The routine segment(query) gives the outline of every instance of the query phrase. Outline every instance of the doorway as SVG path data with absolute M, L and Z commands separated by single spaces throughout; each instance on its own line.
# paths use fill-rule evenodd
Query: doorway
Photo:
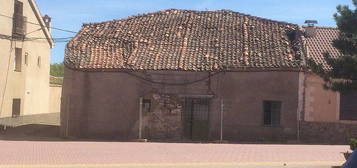
M 202 141 L 208 140 L 209 126 L 209 99 L 207 98 L 186 98 L 185 100 L 184 117 L 183 115 L 184 123 L 184 134 L 186 138 L 196 141 Z
M 20 116 L 21 108 L 21 99 L 13 99 L 12 110 L 12 117 L 16 117 Z

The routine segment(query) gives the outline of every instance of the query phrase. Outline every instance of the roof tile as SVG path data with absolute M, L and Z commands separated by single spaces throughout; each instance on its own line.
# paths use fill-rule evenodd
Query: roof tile
M 340 31 L 336 28 L 330 27 L 315 27 L 315 33 L 317 33 L 313 36 L 305 38 L 307 50 L 308 52 L 307 57 L 311 59 L 317 63 L 318 64 L 322 64 L 323 68 L 327 70 L 331 68 L 327 63 L 325 57 L 324 59 L 324 54 L 327 53 L 333 58 L 337 58 L 341 55 L 339 51 L 333 46 L 333 41 L 338 38 L 339 32 Z M 302 28 L 306 29 L 306 26 Z
M 104 70 L 119 70 L 123 69 L 140 70 L 175 70 L 198 71 L 211 71 L 241 68 L 298 68 L 302 66 L 302 48 L 299 35 L 292 42 L 288 33 L 300 30 L 297 25 L 260 18 L 226 10 L 212 11 L 200 11 L 171 9 L 147 14 L 134 16 L 124 19 L 99 23 L 85 24 L 82 29 L 66 46 L 65 65 L 75 69 L 92 70 L 99 69 Z

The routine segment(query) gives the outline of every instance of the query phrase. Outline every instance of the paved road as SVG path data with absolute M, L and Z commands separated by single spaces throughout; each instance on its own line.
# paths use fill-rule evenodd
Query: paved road
M 179 143 L 134 143 L 128 142 L 55 142 L 27 141 L 0 141 L 0 168 L 42 168 L 46 167 L 61 168 L 110 168 L 139 167 L 156 168 L 160 167 L 185 168 L 193 167 L 198 168 L 215 168 L 219 167 L 228 168 L 326 168 L 335 165 L 340 165 L 344 160 L 341 153 L 348 150 L 348 146 L 316 145 L 265 145 L 243 144 L 201 144 Z

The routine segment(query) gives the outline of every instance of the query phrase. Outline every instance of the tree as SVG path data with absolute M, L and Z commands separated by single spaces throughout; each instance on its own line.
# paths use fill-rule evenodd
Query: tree
M 64 75 L 64 64 L 62 63 L 54 63 L 56 64 L 51 64 L 50 67 L 50 75 L 52 76 L 59 77 L 63 77 Z
M 326 81 L 325 88 L 341 92 L 354 90 L 357 91 L 357 0 L 352 0 L 355 8 L 354 10 L 345 5 L 341 5 L 337 6 L 337 12 L 334 16 L 337 26 L 340 32 L 338 39 L 333 41 L 333 46 L 337 48 L 341 54 L 341 57 L 334 59 L 330 57 L 328 52 L 324 55 L 326 59 L 327 64 L 332 68 L 328 70 L 323 69 L 321 64 L 317 64 L 312 60 L 308 60 L 308 63 L 313 71 L 322 77 Z

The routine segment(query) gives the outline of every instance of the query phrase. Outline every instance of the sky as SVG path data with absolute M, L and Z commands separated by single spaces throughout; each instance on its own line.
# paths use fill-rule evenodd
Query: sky
M 48 14 L 52 19 L 52 27 L 78 32 L 84 23 L 98 22 L 124 18 L 133 15 L 151 12 L 159 10 L 174 8 L 176 9 L 211 10 L 227 9 L 242 13 L 296 24 L 303 25 L 305 20 L 318 20 L 318 26 L 330 26 L 335 27 L 335 22 L 332 15 L 336 12 L 336 6 L 340 4 L 352 6 L 352 0 L 36 0 L 37 4 L 40 9 L 42 15 Z M 63 62 L 64 56 L 65 43 L 56 43 L 52 50 L 51 63 L 58 63 Z M 72 37 L 76 34 L 56 30 L 52 30 L 52 36 L 56 38 Z

